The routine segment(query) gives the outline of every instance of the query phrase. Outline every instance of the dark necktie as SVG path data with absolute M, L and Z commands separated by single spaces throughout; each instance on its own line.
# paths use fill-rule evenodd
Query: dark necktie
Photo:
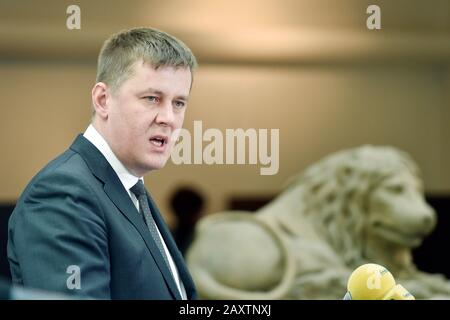
M 139 202 L 139 210 L 141 214 L 143 214 L 145 221 L 153 239 L 154 240 L 170 271 L 172 273 L 168 260 L 167 256 L 163 247 L 162 241 L 157 229 L 157 227 L 150 210 L 144 184 L 143 184 L 142 180 L 138 180 L 138 181 L 130 190 L 136 197 Z

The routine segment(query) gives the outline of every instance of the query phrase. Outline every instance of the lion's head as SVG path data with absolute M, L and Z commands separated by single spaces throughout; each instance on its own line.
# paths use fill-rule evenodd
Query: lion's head
M 378 243 L 389 244 L 399 247 L 410 248 L 418 246 L 424 237 L 432 231 L 436 220 L 434 210 L 425 202 L 419 169 L 410 156 L 403 152 L 390 147 L 363 146 L 359 148 L 338 152 L 327 157 L 306 169 L 301 175 L 293 178 L 288 186 L 290 193 L 297 193 L 301 219 L 308 219 L 318 235 L 324 239 L 344 260 L 345 264 L 350 267 L 355 267 L 363 261 L 365 252 L 368 246 Z M 369 243 L 368 239 L 376 240 Z

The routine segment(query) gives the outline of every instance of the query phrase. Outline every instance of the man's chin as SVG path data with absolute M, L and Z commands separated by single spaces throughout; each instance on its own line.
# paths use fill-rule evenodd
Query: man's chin
M 158 170 L 164 168 L 167 162 L 167 158 L 166 160 L 160 159 L 160 160 L 148 162 L 145 167 L 145 168 L 147 172 L 155 170 Z

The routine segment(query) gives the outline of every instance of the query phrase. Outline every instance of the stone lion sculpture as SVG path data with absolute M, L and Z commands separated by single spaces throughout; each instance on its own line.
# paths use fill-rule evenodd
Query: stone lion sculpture
M 419 169 L 409 155 L 391 147 L 364 146 L 329 155 L 290 180 L 285 190 L 269 204 L 255 212 L 232 211 L 213 214 L 203 218 L 197 226 L 195 239 L 187 254 L 187 261 L 198 288 L 200 297 L 206 299 L 341 299 L 346 291 L 347 280 L 354 269 L 365 263 L 378 263 L 388 268 L 400 283 L 419 299 L 450 297 L 450 283 L 441 275 L 434 275 L 418 271 L 412 260 L 411 250 L 420 245 L 422 241 L 433 229 L 436 223 L 435 211 L 425 202 Z

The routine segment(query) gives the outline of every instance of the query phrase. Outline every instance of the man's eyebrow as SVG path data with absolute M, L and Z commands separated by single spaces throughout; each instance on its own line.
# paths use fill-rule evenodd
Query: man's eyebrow
M 147 92 L 158 94 L 161 95 L 165 94 L 162 91 L 149 87 L 144 90 L 142 91 Z
M 182 100 L 187 102 L 189 98 L 187 97 L 189 96 L 181 95 L 177 97 L 177 99 Z
M 157 94 L 160 95 L 164 95 L 164 92 L 161 91 L 150 87 L 146 89 L 143 91 L 146 92 Z M 178 96 L 177 95 L 177 99 L 181 100 L 188 101 L 188 96 L 182 95 Z

